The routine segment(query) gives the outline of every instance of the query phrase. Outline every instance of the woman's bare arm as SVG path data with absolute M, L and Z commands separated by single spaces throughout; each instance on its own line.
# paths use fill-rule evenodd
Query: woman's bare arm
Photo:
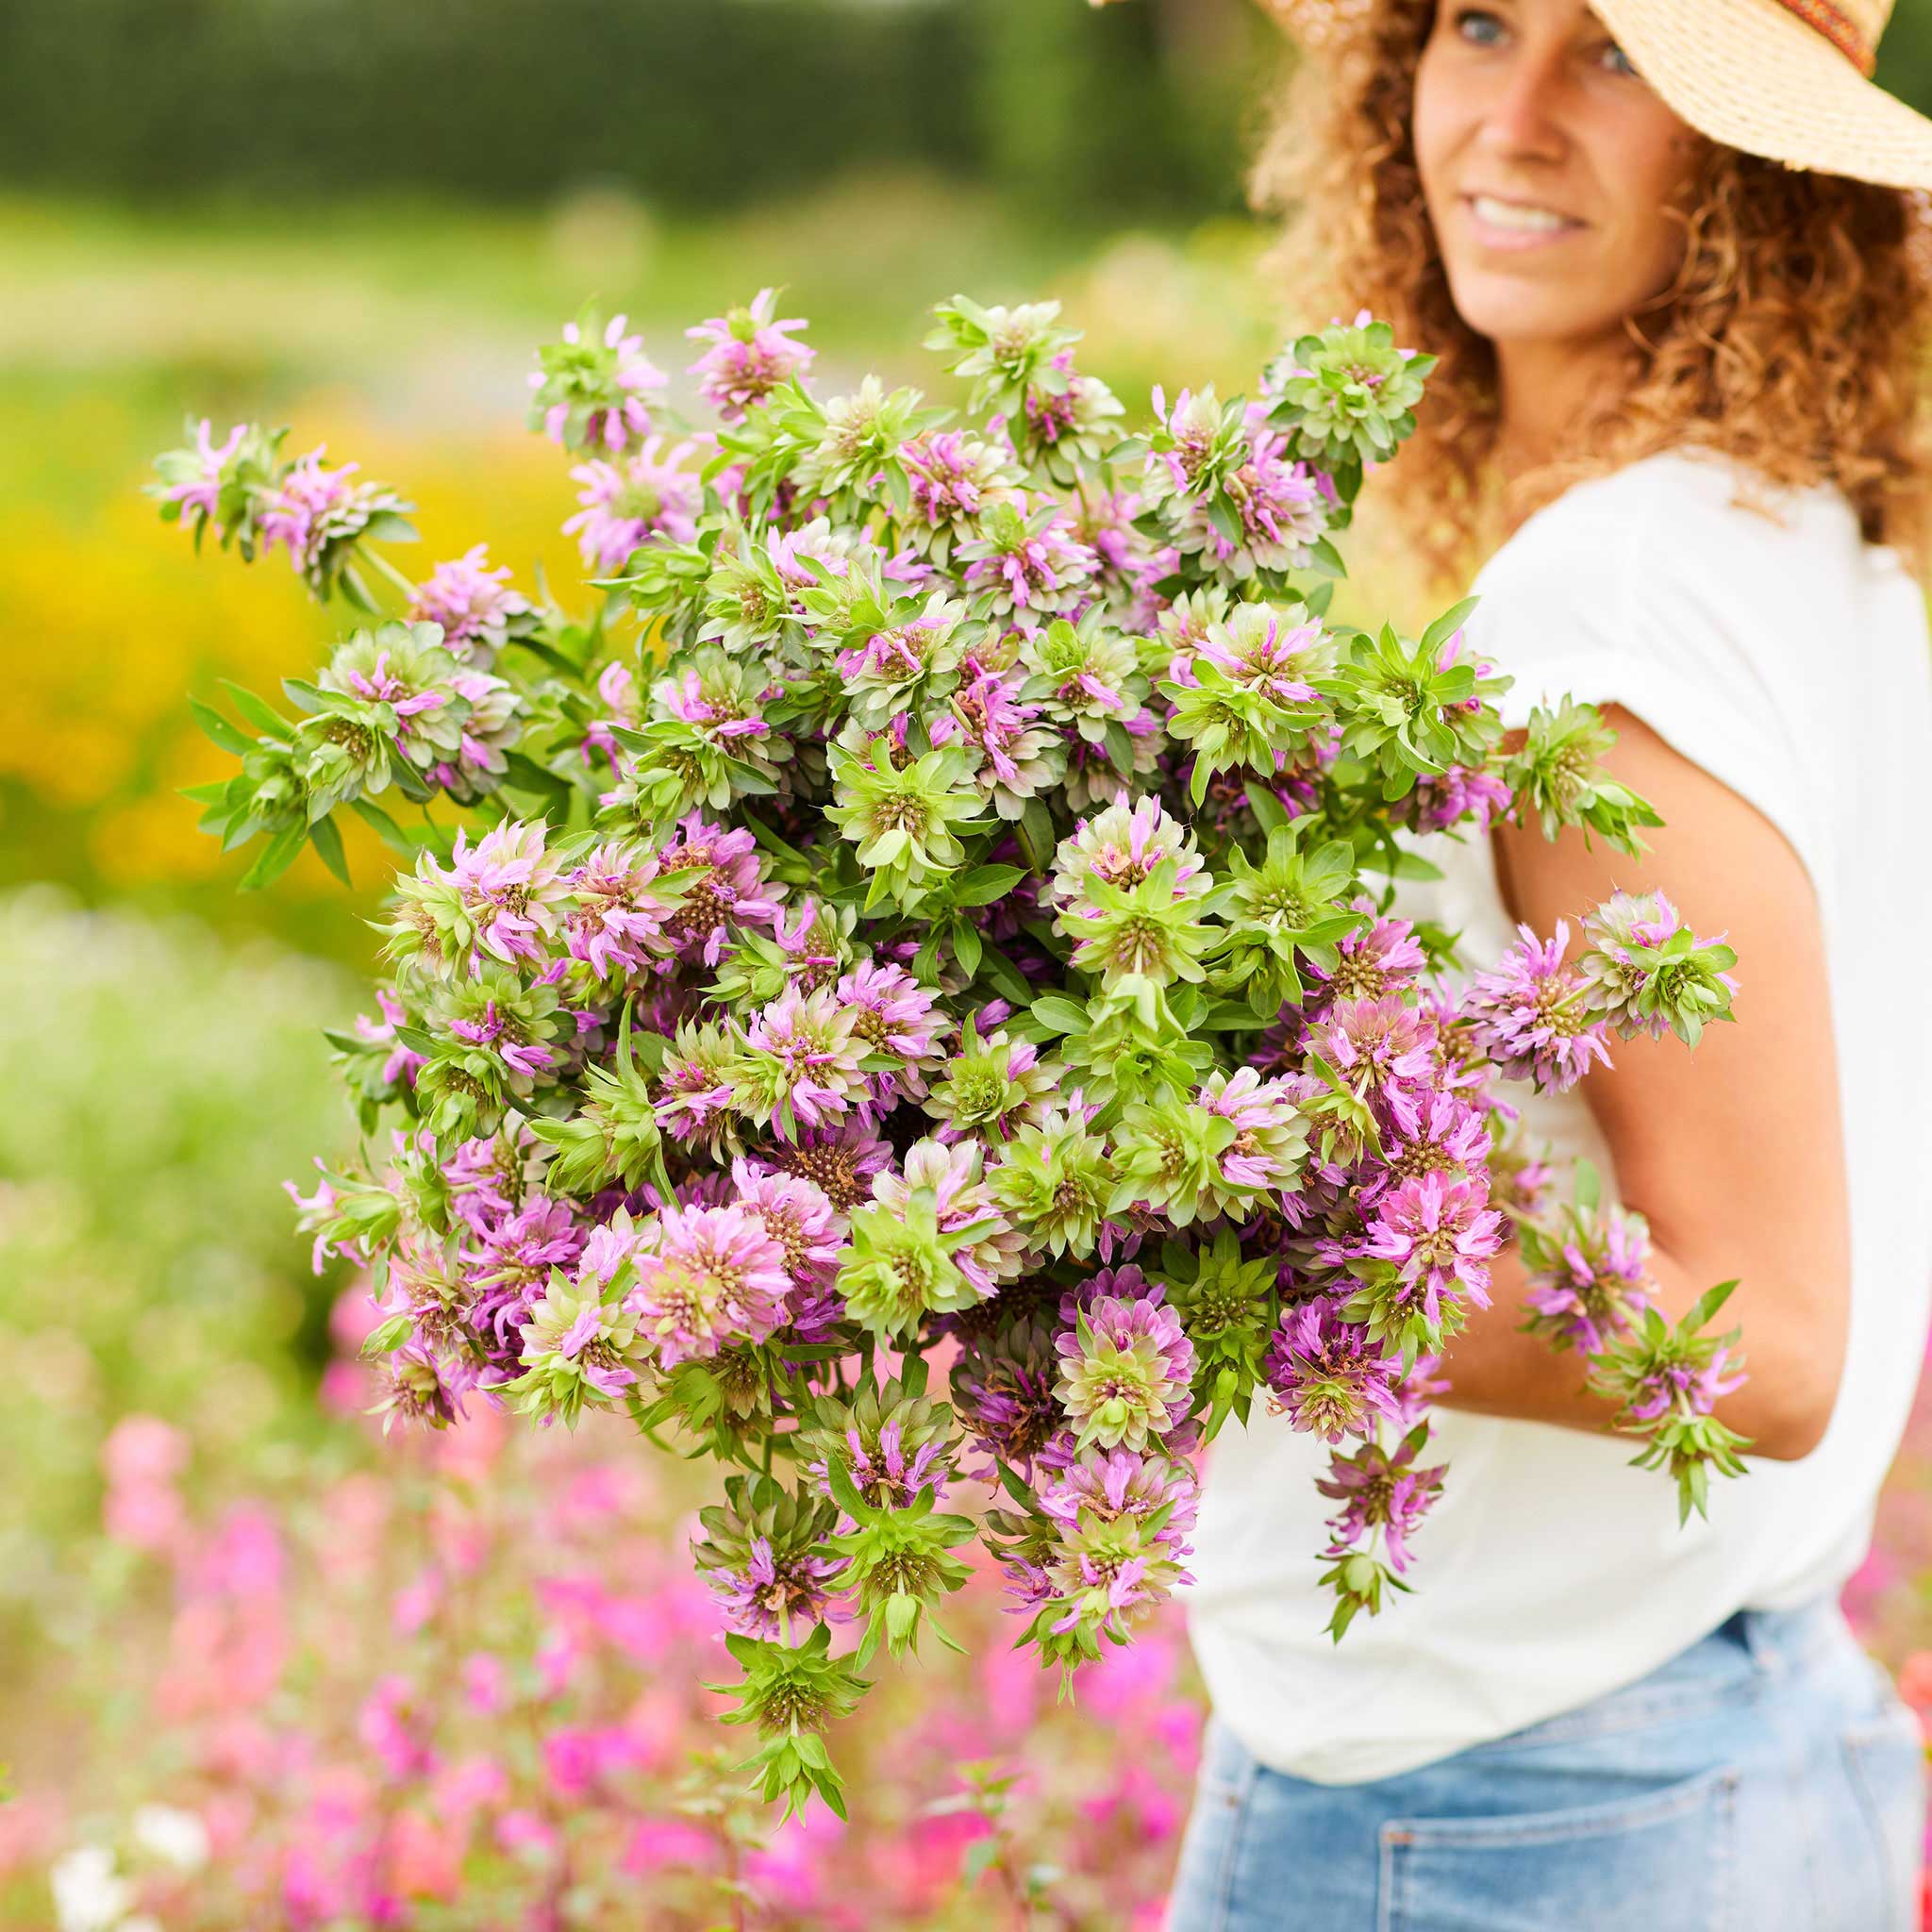
M 1623 1201 L 1649 1220 L 1654 1272 L 1665 1311 L 1674 1319 L 1715 1282 L 1740 1280 L 1721 1321 L 1741 1324 L 1749 1379 L 1715 1411 L 1731 1427 L 1754 1440 L 1751 1453 L 1789 1460 L 1809 1454 L 1825 1431 L 1842 1373 L 1849 1303 L 1848 1205 L 1822 921 L 1810 876 L 1786 839 L 1755 808 L 1619 706 L 1605 712 L 1621 736 L 1606 762 L 1614 775 L 1651 801 L 1666 821 L 1638 861 L 1567 831 L 1556 841 L 1508 826 L 1494 835 L 1500 887 L 1512 913 L 1544 936 L 1564 917 L 1575 932 L 1581 915 L 1617 889 L 1663 891 L 1700 936 L 1724 932 L 1738 955 L 1735 1024 L 1707 1027 L 1694 1052 L 1671 1038 L 1613 1043 L 1614 1069 L 1591 1072 L 1580 1088 L 1608 1143 Z M 1609 1407 L 1583 1391 L 1581 1358 L 1520 1332 L 1524 1274 L 1513 1251 L 1498 1257 L 1491 1310 L 1477 1311 L 1445 1354 L 1449 1407 L 1589 1428 L 1603 1426 Z

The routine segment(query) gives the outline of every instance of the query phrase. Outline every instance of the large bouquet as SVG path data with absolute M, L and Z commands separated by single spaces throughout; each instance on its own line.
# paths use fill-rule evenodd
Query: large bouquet
M 242 883 L 266 885 L 308 844 L 345 876 L 340 813 L 372 824 L 406 861 L 389 904 L 379 1017 L 330 1035 L 368 1141 L 297 1202 L 317 1246 L 369 1267 L 392 1414 L 441 1424 L 478 1398 L 550 1424 L 604 1407 L 729 1468 L 693 1554 L 721 1607 L 765 1796 L 841 1802 L 823 1732 L 859 1699 L 874 1650 L 911 1654 L 982 1537 L 1009 1577 L 1025 1645 L 1068 1674 L 1186 1578 L 1199 1448 L 1257 1398 L 1331 1445 L 1333 1630 L 1379 1607 L 1446 1473 L 1425 1456 L 1440 1350 L 1487 1295 L 1491 1257 L 1519 1231 L 1536 1326 L 1591 1357 L 1593 1379 L 1692 1506 L 1739 1444 L 1708 1413 L 1737 1371 L 1732 1341 L 1701 1334 L 1724 1288 L 1673 1327 L 1654 1307 L 1641 1218 L 1598 1201 L 1591 1175 L 1557 1208 L 1502 1083 L 1569 1087 L 1623 1034 L 1681 1035 L 1727 1014 L 1732 954 L 1685 929 L 1660 895 L 1622 895 L 1588 913 L 1574 963 L 1565 926 L 1470 974 L 1446 933 L 1393 916 L 1395 880 L 1431 872 L 1405 834 L 1482 835 L 1501 814 L 1593 832 L 1632 854 L 1656 814 L 1600 767 L 1612 735 L 1587 705 L 1539 711 L 1508 752 L 1493 701 L 1509 681 L 1471 653 L 1460 603 L 1413 639 L 1329 623 L 1337 548 L 1365 475 L 1409 433 L 1430 363 L 1364 316 L 1292 342 L 1246 400 L 1183 389 L 1135 435 L 1052 305 L 940 304 L 926 343 L 968 387 L 963 413 L 868 376 L 847 395 L 814 394 L 808 348 L 769 291 L 696 328 L 695 390 L 719 422 L 691 427 L 637 335 L 588 314 L 538 358 L 531 423 L 575 456 L 586 608 L 519 592 L 480 546 L 412 581 L 377 546 L 410 534 L 396 493 L 249 426 L 160 458 L 162 511 L 249 557 L 281 548 L 315 592 L 365 614 L 314 681 L 285 680 L 295 720 L 231 687 L 242 724 L 196 707 L 240 774 L 192 792 L 227 846 L 264 840 Z

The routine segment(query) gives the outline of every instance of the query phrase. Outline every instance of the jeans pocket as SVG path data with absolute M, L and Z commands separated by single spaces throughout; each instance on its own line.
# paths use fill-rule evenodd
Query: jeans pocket
M 1591 1932 L 1728 1932 L 1736 1839 L 1736 1774 L 1724 1767 L 1633 1797 L 1559 1811 L 1465 1818 L 1395 1820 L 1382 1827 L 1378 1932 L 1549 1932 L 1552 1927 L 1589 1927 Z
M 1926 1754 L 1917 1716 L 1888 1690 L 1886 1706 L 1879 1713 L 1847 1727 L 1840 1738 L 1853 1790 L 1869 1835 L 1869 1855 L 1876 1859 L 1877 1896 L 1860 1924 L 1870 1924 L 1880 1932 L 1912 1932 L 1918 1922 L 1918 1878 L 1926 1824 Z M 1855 1888 L 1855 1874 L 1842 1874 L 1841 1892 Z M 1856 1890 L 1869 1896 L 1874 1889 L 1870 1875 Z

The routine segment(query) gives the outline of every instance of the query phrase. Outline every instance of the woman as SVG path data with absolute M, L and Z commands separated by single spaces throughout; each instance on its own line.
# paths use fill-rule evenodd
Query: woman
M 1523 1269 L 1499 1257 L 1492 1303 L 1452 1344 L 1430 1460 L 1449 1463 L 1447 1489 L 1415 1541 L 1414 1589 L 1330 1643 L 1318 1583 L 1324 1445 L 1258 1412 L 1215 1443 L 1199 1525 L 1190 1629 L 1215 1705 L 1171 1910 L 1172 1932 L 1885 1932 L 1913 1924 L 1924 1803 L 1917 1726 L 1844 1626 L 1835 1597 L 1866 1551 L 1874 1496 L 1902 1430 L 1924 1352 L 1932 1272 L 1932 1055 L 1924 995 L 1931 878 L 1920 799 L 1932 761 L 1932 683 L 1923 596 L 1927 477 L 1921 360 L 1932 328 L 1925 202 L 1932 126 L 1865 80 L 1889 0 L 1383 0 L 1326 8 L 1297 9 L 1324 28 L 1257 180 L 1303 211 L 1283 258 L 1320 264 L 1347 308 L 1366 304 L 1441 358 L 1417 435 L 1386 482 L 1422 550 L 1447 568 L 1507 531 L 1477 580 L 1471 641 L 1517 679 L 1506 723 L 1565 692 L 1601 704 L 1621 736 L 1608 763 L 1668 821 L 1641 862 L 1516 830 L 1428 851 L 1446 874 L 1399 908 L 1460 930 L 1465 960 L 1493 961 L 1520 919 L 1545 934 L 1622 886 L 1661 888 L 1700 933 L 1725 929 L 1740 957 L 1736 1020 L 1697 1047 L 1633 1042 L 1572 1094 L 1526 1099 L 1527 1124 L 1565 1157 L 1587 1155 L 1651 1224 L 1655 1279 L 1671 1314 L 1731 1276 L 1751 1374 L 1717 1413 L 1754 1442 L 1749 1471 L 1680 1530 L 1667 1481 L 1630 1468 L 1575 1360 L 1519 1333 Z

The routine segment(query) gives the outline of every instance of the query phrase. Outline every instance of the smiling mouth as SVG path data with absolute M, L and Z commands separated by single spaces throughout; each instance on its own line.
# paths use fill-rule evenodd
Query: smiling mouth
M 1501 234 L 1527 239 L 1551 237 L 1578 230 L 1585 225 L 1574 218 L 1540 205 L 1508 201 L 1482 193 L 1469 193 L 1460 198 L 1480 226 Z

